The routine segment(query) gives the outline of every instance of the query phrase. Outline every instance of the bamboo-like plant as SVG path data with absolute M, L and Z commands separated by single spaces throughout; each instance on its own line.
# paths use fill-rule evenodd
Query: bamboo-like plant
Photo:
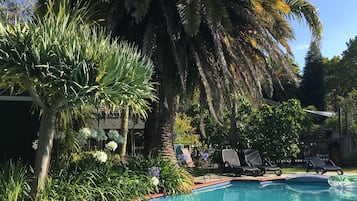
M 0 200 L 14 201 L 21 200 L 25 200 L 29 199 L 29 182 L 30 176 L 29 176 L 27 168 L 20 163 L 22 162 L 14 162 L 10 160 L 8 163 L 5 163 L 0 166 Z
M 153 65 L 151 61 L 143 57 L 136 48 L 127 43 L 111 39 L 104 30 L 100 29 L 94 25 L 86 24 L 83 17 L 88 15 L 86 6 L 82 7 L 69 8 L 69 1 L 63 0 L 57 8 L 49 1 L 46 15 L 41 17 L 35 16 L 32 22 L 20 23 L 16 21 L 12 24 L 4 25 L 0 24 L 0 88 L 16 93 L 27 91 L 33 99 L 35 105 L 42 109 L 38 145 L 35 162 L 35 177 L 32 188 L 32 197 L 36 195 L 37 189 L 43 187 L 48 172 L 55 128 L 56 116 L 59 112 L 76 107 L 84 103 L 120 105 L 125 104 L 132 110 L 145 116 L 148 108 L 147 100 L 154 98 L 152 85 L 149 81 L 152 74 Z

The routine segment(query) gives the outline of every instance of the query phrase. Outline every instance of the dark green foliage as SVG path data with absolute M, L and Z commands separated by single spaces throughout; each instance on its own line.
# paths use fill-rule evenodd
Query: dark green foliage
M 301 86 L 302 102 L 303 106 L 313 105 L 319 110 L 325 110 L 325 97 L 324 74 L 324 70 L 325 66 L 322 61 L 322 57 L 319 48 L 316 43 L 311 43 L 310 50 L 309 50 L 305 59 L 305 64 L 303 76 Z
M 116 162 L 109 156 L 108 162 L 100 163 L 94 160 L 90 152 L 82 154 L 66 168 L 60 167 L 55 164 L 44 190 L 40 193 L 37 200 L 41 201 L 74 200 L 100 201 L 107 200 L 113 201 L 144 199 L 147 194 L 158 192 L 163 192 L 169 194 L 177 194 L 190 192 L 193 185 L 192 178 L 182 169 L 168 162 L 156 157 L 138 157 L 129 161 L 128 165 Z M 159 167 L 160 171 L 159 177 L 160 182 L 157 187 L 153 184 L 149 169 L 154 166 Z
M 325 80 L 327 91 L 327 104 L 330 111 L 341 112 L 342 133 L 357 133 L 356 124 L 357 126 L 356 105 L 357 73 L 357 37 L 353 38 L 347 44 L 347 49 L 343 53 L 342 58 L 338 57 L 335 57 L 330 60 L 326 62 L 328 66 L 325 78 Z M 327 120 L 326 124 L 336 130 L 340 130 L 338 116 L 336 116 Z
M 347 49 L 343 53 L 342 58 L 336 57 L 332 58 L 328 63 L 328 69 L 326 75 L 326 82 L 328 93 L 334 96 L 338 95 L 341 96 L 346 97 L 348 93 L 352 91 L 353 87 L 355 90 L 357 87 L 357 61 L 356 63 L 357 57 L 357 37 L 353 38 L 347 44 Z
M 136 198 L 142 198 L 148 194 L 148 193 L 153 191 L 153 184 L 152 186 L 149 176 L 135 173 L 120 165 L 108 166 L 104 164 L 100 164 L 92 160 L 84 160 L 82 164 L 77 166 L 77 169 L 69 171 L 60 171 L 55 174 L 53 174 L 47 183 L 45 189 L 40 194 L 38 200 L 94 200 L 132 200 Z
M 350 40 L 347 44 L 347 50 L 343 52 L 343 57 L 342 55 L 340 70 L 344 71 L 342 72 L 344 76 L 345 77 L 341 77 L 341 81 L 340 79 L 341 84 L 345 90 L 345 94 L 340 94 L 343 95 L 352 91 L 352 89 L 357 89 L 357 37 L 353 38 L 355 39 L 350 39 Z
M 229 113 L 226 111 L 223 112 L 223 120 L 222 125 L 219 125 L 215 120 L 210 114 L 208 110 L 205 110 L 204 114 L 204 123 L 205 131 L 208 135 L 205 137 L 201 137 L 201 142 L 204 144 L 209 145 L 217 149 L 222 149 L 229 144 Z M 188 111 L 187 114 L 192 117 L 192 124 L 196 129 L 196 131 L 199 131 L 200 125 L 200 115 L 199 117 L 200 110 L 199 105 L 194 103 Z
M 298 145 L 299 136 L 301 132 L 305 116 L 305 112 L 301 108 L 299 101 L 291 99 L 274 108 L 269 106 L 265 105 L 259 110 L 258 114 L 254 120 L 255 128 L 251 134 L 250 139 L 252 140 L 251 147 L 259 150 L 261 154 L 275 161 L 285 158 L 290 158 L 295 157 L 300 152 Z
M 241 104 L 237 111 L 236 123 L 237 125 L 237 139 L 238 139 L 236 147 L 240 150 L 247 148 L 251 148 L 258 149 L 262 155 L 270 157 L 270 159 L 277 161 L 284 158 L 290 158 L 295 157 L 299 153 L 298 142 L 300 134 L 309 122 L 305 118 L 305 113 L 302 109 L 298 100 L 292 99 L 289 100 L 276 107 L 272 107 L 268 105 L 263 105 L 258 111 L 245 99 L 241 97 Z M 208 134 L 206 139 L 204 139 L 204 143 L 220 150 L 230 145 L 229 136 L 229 129 L 230 123 L 227 115 L 222 127 L 215 123 L 212 117 L 205 115 L 205 126 Z M 195 125 L 198 126 L 198 115 L 194 119 Z M 219 152 L 218 155 L 213 155 L 214 159 L 218 158 L 214 161 L 219 161 Z
M 342 131 L 343 134 L 352 134 L 357 135 L 357 90 L 353 89 L 350 93 L 348 93 L 346 97 L 344 97 L 338 96 L 336 101 L 335 103 L 336 109 L 338 112 L 338 108 L 340 108 L 341 115 Z M 335 130 L 339 130 L 339 118 L 337 114 L 335 117 L 327 119 L 326 122 L 327 125 Z
M 132 173 L 124 166 L 117 163 L 115 164 L 111 158 L 105 163 L 99 163 L 93 159 L 92 153 L 89 152 L 81 154 L 76 160 L 71 163 L 69 167 L 57 166 L 61 163 L 54 163 L 50 177 L 43 191 L 39 193 L 38 200 L 86 200 L 129 200 L 137 198 L 142 198 L 147 194 L 152 191 L 153 188 L 148 177 L 143 175 Z

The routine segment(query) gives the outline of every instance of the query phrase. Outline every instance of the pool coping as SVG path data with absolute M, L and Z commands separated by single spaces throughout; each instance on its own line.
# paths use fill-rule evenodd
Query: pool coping
M 211 186 L 220 184 L 229 183 L 233 181 L 252 181 L 261 182 L 280 181 L 285 181 L 286 179 L 286 177 L 280 176 L 273 176 L 269 177 L 240 177 L 226 178 L 208 182 L 196 184 L 195 185 L 191 190 L 194 190 L 203 188 Z M 170 194 L 159 193 L 157 194 L 151 194 L 145 197 L 149 200 L 161 197 L 167 196 Z

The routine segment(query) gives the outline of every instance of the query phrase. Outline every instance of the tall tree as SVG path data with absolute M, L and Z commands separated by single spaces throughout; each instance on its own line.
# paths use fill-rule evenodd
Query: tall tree
M 320 47 L 314 42 L 312 42 L 309 50 L 305 59 L 305 65 L 303 73 L 302 81 L 301 86 L 302 101 L 304 106 L 313 105 L 319 110 L 325 110 L 325 97 L 324 74 L 324 65 L 322 56 L 320 51 Z
M 86 7 L 77 7 L 70 11 L 68 1 L 62 1 L 57 11 L 50 1 L 48 5 L 48 11 L 45 16 L 37 17 L 34 21 L 23 23 L 16 21 L 11 25 L 6 26 L 0 25 L 0 89 L 10 89 L 14 93 L 26 91 L 32 96 L 35 105 L 41 109 L 41 118 L 38 145 L 35 162 L 34 173 L 34 180 L 32 188 L 32 197 L 36 196 L 37 189 L 43 187 L 48 172 L 55 128 L 56 116 L 59 112 L 87 103 L 99 104 L 104 103 L 115 105 L 125 104 L 134 110 L 140 110 L 143 115 L 148 106 L 146 100 L 153 97 L 153 89 L 149 81 L 152 74 L 152 62 L 145 58 L 134 48 L 123 42 L 114 41 L 103 31 L 93 25 L 83 24 L 83 18 L 87 13 Z
M 175 160 L 175 155 L 173 151 L 171 135 L 181 95 L 191 85 L 197 86 L 200 91 L 201 103 L 202 108 L 207 107 L 216 121 L 220 123 L 220 112 L 223 105 L 229 108 L 236 108 L 238 96 L 243 93 L 255 102 L 259 102 L 263 96 L 263 92 L 268 95 L 272 94 L 274 76 L 267 58 L 282 65 L 291 79 L 295 80 L 291 65 L 285 52 L 291 53 L 287 40 L 293 39 L 293 32 L 287 19 L 291 18 L 300 20 L 305 19 L 313 34 L 313 39 L 317 41 L 321 38 L 321 26 L 316 8 L 309 1 L 293 0 L 253 0 L 249 1 L 243 0 L 236 1 L 224 0 L 197 0 L 193 1 L 177 0 L 151 0 L 133 1 L 119 0 L 117 1 L 104 1 L 98 8 L 101 13 L 110 13 L 109 27 L 114 37 L 118 36 L 134 42 L 139 45 L 143 53 L 151 57 L 156 67 L 153 81 L 158 82 L 157 91 L 159 102 L 152 105 L 152 110 L 146 123 L 145 132 L 145 151 L 150 152 L 159 152 L 163 157 Z M 233 119 L 237 115 L 231 115 Z
M 249 1 L 243 0 L 234 1 L 228 0 L 197 0 L 193 1 L 177 0 L 145 0 L 141 1 L 131 0 L 122 0 L 109 2 L 112 13 L 110 24 L 113 35 L 122 37 L 139 45 L 144 53 L 152 58 L 156 68 L 153 80 L 158 83 L 157 90 L 159 102 L 153 105 L 153 109 L 149 115 L 145 130 L 145 147 L 148 152 L 156 151 L 161 153 L 163 157 L 175 160 L 172 144 L 170 137 L 173 130 L 173 125 L 182 93 L 188 89 L 188 81 L 192 80 L 199 89 L 201 98 L 201 108 L 207 107 L 214 118 L 219 122 L 221 108 L 223 104 L 230 108 L 236 108 L 238 96 L 243 93 L 256 102 L 260 102 L 263 93 L 271 95 L 274 77 L 267 61 L 267 57 L 275 62 L 283 64 L 291 79 L 295 79 L 284 49 L 291 53 L 287 41 L 293 38 L 293 32 L 287 20 L 289 18 L 305 19 L 312 30 L 315 39 L 319 39 L 321 35 L 321 26 L 316 9 L 309 1 L 293 0 L 253 0 Z M 232 115 L 233 120 L 236 115 Z
M 342 57 L 335 57 L 328 61 L 328 69 L 326 75 L 326 83 L 329 94 L 330 93 L 341 96 L 346 97 L 348 93 L 357 88 L 357 66 L 356 62 L 357 58 L 357 37 L 353 38 L 355 39 L 350 39 L 347 45 L 347 49 L 343 52 Z

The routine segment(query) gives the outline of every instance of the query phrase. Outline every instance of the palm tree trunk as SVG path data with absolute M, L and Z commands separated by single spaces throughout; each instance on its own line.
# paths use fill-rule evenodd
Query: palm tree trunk
M 178 162 L 177 161 L 173 147 L 172 138 L 173 128 L 175 121 L 176 112 L 178 108 L 179 97 L 176 95 L 172 97 L 167 97 L 163 104 L 167 106 L 160 111 L 154 111 L 150 113 L 148 119 L 146 123 L 144 132 L 145 146 L 145 154 L 151 154 L 160 155 L 162 158 L 167 159 L 174 163 Z
M 31 195 L 33 199 L 36 197 L 37 191 L 44 187 L 45 181 L 47 177 L 50 163 L 50 157 L 53 144 L 54 133 L 55 131 L 55 126 L 56 112 L 51 109 L 44 109 L 40 124 L 40 127 L 38 143 L 38 148 L 36 152 L 35 164 L 34 173 L 34 178 L 31 189 Z
M 168 107 L 164 107 L 162 114 L 160 117 L 159 123 L 160 135 L 162 146 L 160 152 L 161 156 L 165 159 L 167 159 L 174 163 L 177 163 L 176 155 L 175 154 L 173 144 L 173 129 L 175 121 L 176 113 L 178 109 L 179 96 L 177 95 L 173 95 L 175 96 L 168 97 L 165 101 Z
M 125 156 L 126 154 L 127 139 L 128 133 L 129 114 L 129 108 L 126 106 L 125 106 L 122 111 L 121 131 L 120 133 L 121 133 L 124 139 L 123 145 L 122 143 L 120 146 L 120 156 Z
M 172 80 L 168 77 L 163 76 L 162 83 L 159 87 L 159 103 L 153 105 L 153 109 L 149 116 L 145 126 L 144 136 L 145 144 L 145 154 L 159 154 L 162 158 L 167 159 L 174 163 L 177 162 L 175 153 L 173 147 L 172 134 L 175 121 L 176 113 L 178 109 L 179 100 L 179 96 L 173 92 Z

